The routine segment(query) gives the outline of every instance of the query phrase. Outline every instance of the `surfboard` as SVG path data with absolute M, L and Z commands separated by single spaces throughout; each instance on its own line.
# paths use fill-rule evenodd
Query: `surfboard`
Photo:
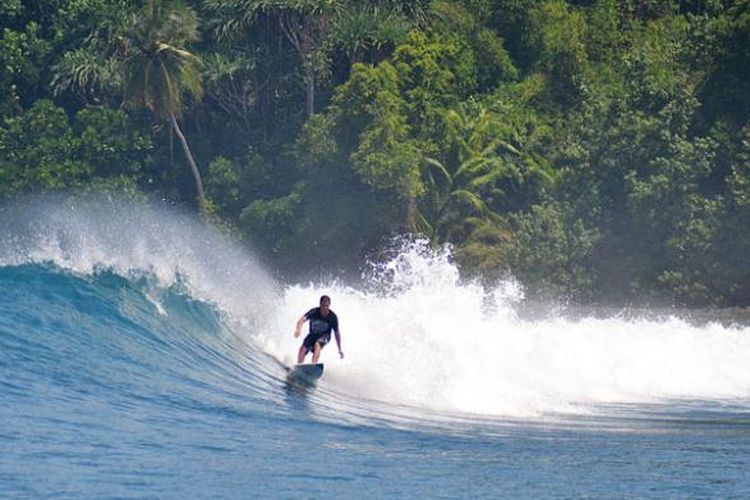
M 324 363 L 318 363 L 316 364 L 299 364 L 294 366 L 289 372 L 288 379 L 295 381 L 305 383 L 312 384 L 323 375 L 324 367 Z

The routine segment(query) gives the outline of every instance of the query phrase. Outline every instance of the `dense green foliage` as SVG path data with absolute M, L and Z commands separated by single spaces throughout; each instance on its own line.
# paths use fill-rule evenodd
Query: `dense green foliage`
M 129 0 L 9 0 L 0 9 L 0 198 L 73 188 L 102 189 L 137 196 L 158 196 L 205 211 L 289 273 L 352 270 L 394 234 L 422 234 L 436 244 L 450 243 L 464 273 L 491 281 L 513 273 L 533 295 L 592 302 L 750 305 L 750 0 L 421 0 Z

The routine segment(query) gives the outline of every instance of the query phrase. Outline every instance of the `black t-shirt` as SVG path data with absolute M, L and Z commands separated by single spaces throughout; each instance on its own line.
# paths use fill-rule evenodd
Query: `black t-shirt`
M 334 330 L 338 331 L 338 322 L 336 314 L 331 309 L 325 318 L 321 315 L 319 307 L 312 309 L 305 314 L 305 318 L 309 321 L 309 334 L 317 336 L 330 335 L 331 331 Z

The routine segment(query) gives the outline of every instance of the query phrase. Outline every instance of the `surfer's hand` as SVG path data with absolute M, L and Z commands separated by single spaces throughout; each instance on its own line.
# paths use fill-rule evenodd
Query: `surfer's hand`
M 295 330 L 294 335 L 295 338 L 298 338 L 299 337 L 301 332 L 299 331 L 301 330 Z
M 344 358 L 344 354 L 343 351 L 339 350 L 340 358 L 342 359 Z

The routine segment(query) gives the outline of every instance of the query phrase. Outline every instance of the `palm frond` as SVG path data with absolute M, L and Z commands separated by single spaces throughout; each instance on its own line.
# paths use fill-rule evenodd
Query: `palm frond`
M 436 159 L 428 157 L 425 157 L 425 162 L 428 167 L 431 167 L 427 170 L 438 172 L 448 183 L 452 183 L 452 176 L 441 162 Z
M 497 154 L 498 150 L 503 150 L 517 156 L 521 156 L 522 154 L 518 149 L 501 137 L 499 137 L 492 141 L 486 146 L 482 149 L 481 154 L 484 156 L 488 156 L 493 154 Z
M 81 48 L 64 54 L 61 61 L 53 67 L 54 76 L 52 82 L 53 94 L 58 95 L 66 91 L 80 91 L 86 94 L 92 94 L 105 89 L 113 89 L 119 86 L 121 82 L 117 61 L 112 57 L 108 57 L 93 52 L 87 48 Z
M 465 189 L 459 189 L 451 192 L 451 197 L 470 206 L 480 214 L 484 214 L 490 212 L 485 202 L 476 194 Z
M 553 170 L 545 159 L 541 159 L 535 155 L 529 155 L 525 160 L 525 164 L 527 169 L 530 174 L 540 177 L 545 182 L 549 184 L 554 184 L 557 180 L 557 173 Z
M 417 210 L 415 215 L 416 219 L 416 230 L 426 235 L 431 238 L 431 239 L 435 237 L 435 230 L 433 226 L 429 222 L 421 210 Z
M 150 110 L 161 120 L 173 115 L 179 117 L 181 113 L 183 92 L 187 91 L 199 101 L 203 94 L 200 70 L 202 63 L 200 59 L 186 48 L 187 43 L 197 40 L 197 17 L 192 9 L 180 6 L 173 2 L 160 2 L 148 1 L 139 15 L 133 17 L 128 33 L 120 41 L 121 51 L 125 56 L 123 66 L 125 74 L 124 83 L 125 102 L 132 107 L 142 107 Z
M 470 181 L 470 179 L 479 175 L 482 175 L 493 170 L 498 164 L 498 159 L 488 158 L 476 155 L 463 162 L 453 176 L 454 184 L 464 184 Z
M 506 172 L 500 169 L 495 169 L 486 174 L 478 176 L 472 179 L 468 182 L 468 186 L 474 190 L 480 189 L 499 180 L 507 177 Z

